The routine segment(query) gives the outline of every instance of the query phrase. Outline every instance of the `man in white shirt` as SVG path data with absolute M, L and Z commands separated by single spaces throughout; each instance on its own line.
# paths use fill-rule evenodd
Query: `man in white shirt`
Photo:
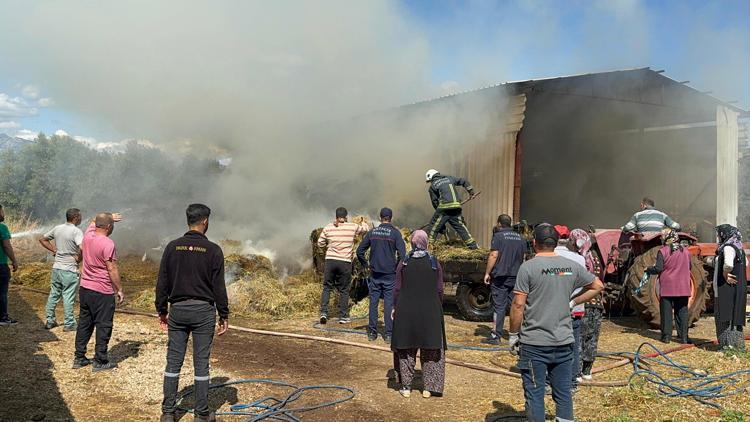
M 50 285 L 50 292 L 46 308 L 46 318 L 45 329 L 51 329 L 57 326 L 55 311 L 58 302 L 62 297 L 65 317 L 63 331 L 76 331 L 76 322 L 73 309 L 79 282 L 79 276 L 78 265 L 81 260 L 81 251 L 80 246 L 83 239 L 83 232 L 77 227 L 81 222 L 81 212 L 76 207 L 66 210 L 66 223 L 56 226 L 39 238 L 40 244 L 54 255 L 54 261 Z

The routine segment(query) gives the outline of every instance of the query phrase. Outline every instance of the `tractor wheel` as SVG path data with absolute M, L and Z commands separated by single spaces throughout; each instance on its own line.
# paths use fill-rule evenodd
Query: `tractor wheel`
M 482 283 L 475 283 L 467 284 L 463 283 L 458 286 L 456 294 L 456 303 L 460 313 L 465 320 L 472 321 L 492 321 L 494 311 L 492 303 L 490 287 Z
M 631 305 L 641 319 L 647 322 L 654 328 L 660 328 L 659 284 L 657 276 L 651 276 L 638 295 L 633 292 L 640 284 L 640 280 L 646 269 L 655 264 L 659 247 L 656 247 L 635 258 L 634 262 L 628 271 L 626 279 L 626 293 Z M 691 256 L 692 267 L 691 272 L 691 279 L 692 291 L 689 301 L 689 320 L 691 325 L 700 318 L 701 314 L 705 311 L 709 287 L 706 274 L 700 261 L 697 257 Z

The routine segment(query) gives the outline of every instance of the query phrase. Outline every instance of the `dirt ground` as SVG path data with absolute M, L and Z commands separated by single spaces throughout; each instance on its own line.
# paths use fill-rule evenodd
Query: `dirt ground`
M 165 360 L 166 338 L 153 318 L 117 313 L 109 355 L 121 366 L 114 371 L 94 374 L 89 369 L 71 370 L 74 334 L 57 329 L 43 330 L 44 295 L 11 287 L 10 311 L 21 323 L 8 327 L 0 327 L 0 345 L 3 357 L 0 361 L 0 421 L 24 421 L 29 420 L 156 421 L 160 412 L 162 374 Z M 393 359 L 389 353 L 311 341 L 279 338 L 244 333 L 231 331 L 216 340 L 211 361 L 212 384 L 245 378 L 270 378 L 298 385 L 337 384 L 353 388 L 357 393 L 353 400 L 333 407 L 302 414 L 305 421 L 474 421 L 519 420 L 511 416 L 523 411 L 523 392 L 518 379 L 447 365 L 445 397 L 425 399 L 416 394 L 409 399 L 401 398 L 388 374 Z M 582 387 L 575 396 L 576 418 L 583 421 L 676 420 L 742 420 L 741 414 L 732 419 L 691 399 L 660 397 L 651 387 L 621 388 Z M 658 332 L 646 329 L 637 319 L 605 320 L 600 347 L 601 351 L 632 351 L 644 341 L 656 342 Z M 672 354 L 674 359 L 718 373 L 750 368 L 748 357 L 728 357 L 709 348 L 688 350 Z M 211 408 L 227 411 L 230 404 L 245 403 L 270 394 L 280 395 L 287 390 L 244 384 L 211 391 Z M 326 336 L 367 343 L 366 338 L 355 334 L 327 333 L 313 328 L 310 320 L 267 322 L 232 320 L 233 324 Z M 490 324 L 461 321 L 452 316 L 449 308 L 446 319 L 449 342 L 481 346 L 480 340 L 489 332 Z M 515 361 L 507 352 L 486 352 L 450 350 L 448 357 L 492 367 L 491 360 L 510 367 Z M 719 400 L 726 409 L 750 415 L 750 401 L 745 394 Z M 691 331 L 692 337 L 699 341 L 713 338 L 713 320 L 705 317 Z M 631 370 L 624 367 L 595 376 L 596 380 L 626 379 Z M 192 383 L 192 361 L 189 355 L 182 370 L 181 385 L 185 388 Z M 340 396 L 338 391 L 324 394 L 312 393 L 303 399 L 306 403 L 325 401 Z M 366 320 L 355 320 L 348 328 L 362 328 Z M 554 404 L 548 399 L 548 414 L 553 414 Z M 611 362 L 602 358 L 598 364 Z M 240 420 L 234 416 L 223 420 Z

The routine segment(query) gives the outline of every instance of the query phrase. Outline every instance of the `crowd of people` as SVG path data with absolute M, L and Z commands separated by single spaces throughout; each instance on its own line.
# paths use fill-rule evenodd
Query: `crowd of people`
M 533 229 L 533 251 L 514 229 L 510 215 L 498 216 L 483 281 L 491 287 L 494 309 L 494 325 L 486 342 L 498 346 L 506 337 L 508 347 L 518 357 L 529 420 L 544 421 L 544 397 L 546 389 L 555 400 L 557 420 L 574 420 L 572 396 L 580 381 L 591 379 L 604 308 L 603 285 L 592 254 L 592 238 L 588 231 L 543 223 Z M 430 251 L 430 243 L 446 224 L 466 228 L 453 184 L 464 185 L 473 196 L 473 189 L 466 180 L 445 176 L 445 185 L 436 185 L 437 172 L 426 175 L 436 212 L 430 231 L 416 230 L 411 235 L 409 253 L 399 229 L 393 225 L 393 210 L 382 207 L 378 227 L 349 222 L 346 208 L 336 208 L 334 221 L 323 228 L 317 243 L 327 249 L 319 321 L 326 325 L 331 291 L 338 294 L 338 323 L 349 324 L 349 294 L 354 257 L 369 271 L 370 315 L 368 325 L 368 340 L 378 340 L 378 301 L 384 300 L 384 341 L 390 344 L 401 396 L 411 397 L 418 354 L 422 369 L 423 397 L 443 396 L 447 343 L 442 306 L 444 281 L 442 265 Z M 165 246 L 157 279 L 155 304 L 161 328 L 168 333 L 161 422 L 175 421 L 177 388 L 189 337 L 193 337 L 195 413 L 196 421 L 216 420 L 208 407 L 209 359 L 214 336 L 228 331 L 229 308 L 224 277 L 224 256 L 220 247 L 206 238 L 211 210 L 203 204 L 190 204 L 186 210 L 188 232 Z M 118 268 L 116 245 L 110 237 L 122 216 L 117 213 L 101 212 L 81 231 L 82 211 L 71 207 L 66 213 L 66 222 L 41 235 L 39 243 L 55 256 L 46 313 L 45 329 L 57 328 L 56 305 L 62 299 L 64 312 L 63 331 L 76 331 L 72 368 L 78 369 L 91 365 L 94 372 L 114 369 L 118 365 L 107 357 L 116 305 L 125 299 Z M 659 248 L 654 265 L 646 269 L 644 277 L 658 276 L 662 342 L 672 340 L 674 318 L 678 342 L 689 343 L 688 299 L 692 293 L 690 280 L 691 256 L 677 234 L 679 226 L 645 197 L 639 210 L 622 230 L 661 233 L 663 246 Z M 718 226 L 714 280 L 716 334 L 721 347 L 744 348 L 747 262 L 738 228 L 726 224 Z M 7 295 L 10 271 L 19 267 L 0 206 L 0 325 L 16 324 L 7 313 Z M 459 232 L 467 248 L 476 245 L 467 230 Z M 95 332 L 94 359 L 87 358 L 87 345 Z M 450 193 L 448 208 L 441 209 L 443 190 Z M 78 322 L 73 314 L 77 291 L 79 306 Z M 354 246 L 359 236 L 364 236 L 355 252 Z M 509 310 L 510 320 L 506 331 L 505 316 Z
M 529 250 L 526 239 L 513 229 L 512 217 L 504 214 L 497 217 L 483 281 L 491 288 L 494 311 L 494 326 L 485 343 L 499 345 L 505 336 L 512 352 L 518 355 L 518 367 L 521 371 L 529 420 L 545 420 L 544 395 L 549 392 L 555 401 L 557 420 L 573 420 L 572 396 L 580 382 L 592 379 L 592 370 L 596 357 L 605 301 L 602 268 L 597 268 L 592 250 L 592 236 L 587 230 L 545 223 L 537 225 L 533 232 L 533 250 Z M 340 207 L 336 212 L 336 220 L 325 228 L 318 241 L 319 246 L 328 247 L 320 322 L 327 322 L 328 290 L 335 288 L 341 293 L 340 301 L 347 301 L 354 247 L 358 234 L 366 232 L 355 254 L 363 267 L 371 271 L 368 337 L 371 342 L 377 340 L 378 301 L 384 299 L 385 341 L 391 344 L 401 395 L 410 398 L 417 352 L 420 357 L 424 378 L 422 396 L 442 396 L 445 382 L 445 352 L 447 345 L 442 309 L 443 279 L 441 264 L 429 251 L 429 243 L 444 225 L 432 185 L 430 191 L 438 218 L 433 218 L 431 234 L 418 230 L 411 235 L 411 252 L 406 254 L 399 230 L 392 225 L 393 211 L 387 207 L 380 211 L 381 226 L 368 231 L 369 227 L 347 222 L 347 211 Z M 677 326 L 677 338 L 680 343 L 690 343 L 688 301 L 692 293 L 690 253 L 678 236 L 680 226 L 665 213 L 656 209 L 653 200 L 644 197 L 640 208 L 622 229 L 623 233 L 660 234 L 662 241 L 654 265 L 646 269 L 644 277 L 658 276 L 662 341 L 668 344 L 672 339 L 674 319 Z M 743 329 L 745 322 L 746 261 L 739 230 L 732 225 L 717 226 L 718 247 L 714 279 L 714 290 L 717 300 L 715 318 L 720 347 L 744 348 Z M 451 196 L 451 202 L 458 205 L 453 212 L 464 228 L 460 201 Z M 445 180 L 465 186 L 472 195 L 474 190 L 467 181 L 449 176 Z M 350 323 L 346 308 L 341 306 L 339 323 Z M 472 245 L 467 231 L 459 233 L 468 248 Z M 432 170 L 427 175 L 428 184 L 440 174 Z M 505 316 L 510 306 L 510 323 L 505 331 Z M 455 192 L 455 187 L 449 187 L 446 192 Z

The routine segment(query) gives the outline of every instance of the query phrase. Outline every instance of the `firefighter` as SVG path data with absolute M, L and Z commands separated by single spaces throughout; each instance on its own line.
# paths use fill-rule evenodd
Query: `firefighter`
M 447 175 L 441 175 L 436 169 L 431 169 L 426 172 L 426 183 L 430 184 L 428 191 L 430 196 L 431 202 L 435 212 L 429 225 L 429 238 L 430 242 L 434 241 L 437 235 L 443 231 L 448 223 L 455 230 L 469 249 L 477 249 L 477 244 L 471 235 L 462 216 L 462 204 L 456 190 L 456 186 L 462 186 L 469 194 L 472 198 L 476 195 L 474 189 L 466 179 L 459 178 Z

